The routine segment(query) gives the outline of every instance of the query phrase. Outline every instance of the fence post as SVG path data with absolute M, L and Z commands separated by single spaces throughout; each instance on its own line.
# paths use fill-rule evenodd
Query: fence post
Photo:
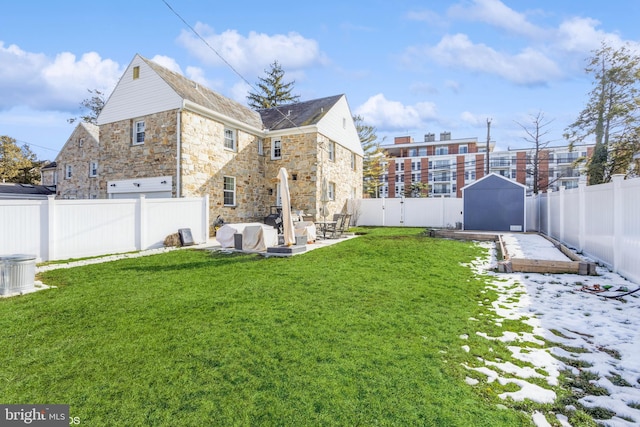
M 146 249 L 147 245 L 146 218 L 146 200 L 144 194 L 140 194 L 137 203 L 137 207 L 136 211 L 137 215 L 136 222 L 138 227 L 137 250 L 142 250 Z
M 551 234 L 552 227 L 551 220 L 552 222 L 551 209 L 551 205 L 553 189 L 547 189 L 547 199 L 546 214 L 547 224 L 546 235 L 552 237 Z
M 46 261 L 53 260 L 55 255 L 55 245 L 56 239 L 55 214 L 56 208 L 55 199 L 55 195 L 49 195 L 45 204 L 46 208 L 46 224 L 47 228 L 46 239 L 44 243 L 45 245 L 42 261 Z
M 623 221 L 624 217 L 623 212 L 623 200 L 621 188 L 624 178 L 624 174 L 612 174 L 613 190 L 613 251 L 613 271 L 617 273 L 623 256 L 622 251 L 623 227 Z
M 207 194 L 203 197 L 202 206 L 203 236 L 203 242 L 208 242 L 210 232 L 209 228 L 210 224 L 209 209 L 209 195 Z
M 586 193 L 585 191 L 586 187 L 586 181 L 581 180 L 578 185 L 579 201 L 578 234 L 578 251 L 581 252 L 584 250 L 585 243 L 586 223 L 586 199 L 585 201 Z
M 559 215 L 559 230 L 557 238 L 561 243 L 565 241 L 564 231 L 565 227 L 565 190 L 566 190 L 564 186 L 560 186 L 559 209 L 560 210 Z

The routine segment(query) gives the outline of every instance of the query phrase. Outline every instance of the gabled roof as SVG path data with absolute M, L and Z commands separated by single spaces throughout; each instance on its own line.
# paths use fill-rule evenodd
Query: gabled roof
M 328 97 L 302 102 L 278 106 L 271 108 L 258 110 L 265 128 L 271 130 L 279 130 L 312 125 L 316 125 L 325 115 L 340 99 L 344 95 L 336 95 Z
M 82 122 L 78 125 L 83 127 L 87 132 L 95 141 L 99 141 L 99 128 L 96 124 L 86 122 Z
M 57 163 L 54 161 L 48 163 L 41 168 L 41 170 L 56 169 L 57 167 Z
M 80 132 L 84 130 L 88 136 L 94 139 L 95 143 L 99 143 L 99 127 L 94 124 L 86 122 L 80 122 L 75 128 L 56 157 L 56 161 L 52 162 L 56 166 L 60 156 L 60 155 L 65 152 L 67 146 L 75 144 L 75 139 Z M 48 165 L 41 169 L 50 168 L 55 167 Z
M 259 129 L 263 127 L 258 113 L 235 101 L 214 92 L 202 85 L 168 69 L 152 61 L 140 56 L 140 58 L 170 86 L 181 98 L 189 101 Z

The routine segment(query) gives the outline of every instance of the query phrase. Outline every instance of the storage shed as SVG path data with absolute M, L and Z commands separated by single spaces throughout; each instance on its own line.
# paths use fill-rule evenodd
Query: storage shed
M 526 186 L 498 174 L 492 173 L 471 184 L 466 186 L 462 189 L 463 203 L 463 230 L 504 231 L 526 231 L 526 212 L 525 208 Z

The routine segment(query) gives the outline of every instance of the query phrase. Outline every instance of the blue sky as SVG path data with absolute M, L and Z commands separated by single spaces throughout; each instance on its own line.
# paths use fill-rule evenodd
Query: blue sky
M 295 80 L 295 93 L 305 100 L 345 93 L 353 113 L 363 116 L 385 143 L 392 143 L 395 136 L 411 136 L 421 141 L 425 133 L 450 131 L 453 139 L 473 137 L 486 141 L 486 120 L 491 118 L 491 135 L 499 150 L 530 146 L 519 123 L 529 126 L 532 114 L 544 112 L 552 145 L 563 145 L 562 133 L 584 107 L 593 79 L 584 73 L 585 61 L 603 40 L 617 47 L 627 42 L 632 49 L 640 52 L 640 3 L 636 0 L 594 1 L 498 0 L 420 1 L 394 0 L 296 2 L 165 0 L 213 49 L 200 40 L 162 0 L 92 2 L 69 0 L 60 2 L 23 0 L 4 3 L 0 17 L 0 133 L 29 144 L 40 159 L 54 159 L 74 128 L 66 119 L 80 115 L 80 102 L 89 96 L 88 88 L 110 92 L 136 52 L 240 102 L 246 102 L 246 93 L 275 59 L 284 67 L 286 80 Z M 233 66 L 233 70 L 219 58 L 216 52 Z

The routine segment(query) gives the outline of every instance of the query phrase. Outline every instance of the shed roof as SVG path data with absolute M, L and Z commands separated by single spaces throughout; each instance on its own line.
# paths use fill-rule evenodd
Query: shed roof
M 462 188 L 463 192 L 471 187 L 475 187 L 479 189 L 496 189 L 517 187 L 521 187 L 526 191 L 527 187 L 520 183 L 504 176 L 497 174 L 495 172 L 485 176 L 478 180 Z

